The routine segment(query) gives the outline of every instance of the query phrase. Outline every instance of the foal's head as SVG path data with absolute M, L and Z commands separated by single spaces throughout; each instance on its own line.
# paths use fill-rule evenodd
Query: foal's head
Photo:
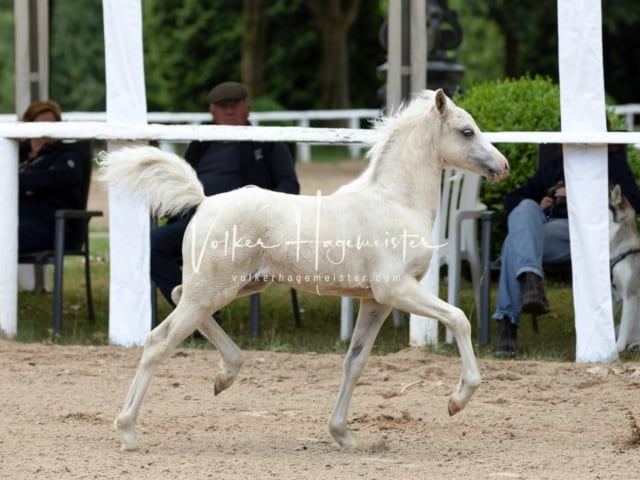
M 426 90 L 420 97 L 432 100 L 426 122 L 434 122 L 438 129 L 432 140 L 435 144 L 435 150 L 443 166 L 449 166 L 459 168 L 480 174 L 492 180 L 498 180 L 508 176 L 509 166 L 506 159 L 486 138 L 479 129 L 472 117 L 465 110 L 455 105 L 440 89 L 434 92 Z

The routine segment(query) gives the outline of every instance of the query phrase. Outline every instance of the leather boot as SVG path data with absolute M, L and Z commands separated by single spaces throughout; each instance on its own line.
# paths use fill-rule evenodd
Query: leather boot
M 512 323 L 510 317 L 506 316 L 500 320 L 500 325 L 498 337 L 494 349 L 494 355 L 500 357 L 516 357 L 518 348 L 517 337 L 517 330 L 518 326 Z
M 550 312 L 550 307 L 544 291 L 543 283 L 541 278 L 532 272 L 525 272 L 522 279 L 523 285 L 523 292 L 521 308 L 522 313 L 537 315 L 542 315 Z

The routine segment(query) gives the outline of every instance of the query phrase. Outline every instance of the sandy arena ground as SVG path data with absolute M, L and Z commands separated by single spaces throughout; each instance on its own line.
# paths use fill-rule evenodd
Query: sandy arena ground
M 217 351 L 179 349 L 158 369 L 142 405 L 138 425 L 139 451 L 123 453 L 111 423 L 121 408 L 141 354 L 140 348 L 26 345 L 0 339 L 0 479 L 270 479 L 496 479 L 629 480 L 640 476 L 640 363 L 594 365 L 480 360 L 483 382 L 465 410 L 450 419 L 446 403 L 460 376 L 460 358 L 436 356 L 421 349 L 408 349 L 388 356 L 371 358 L 355 391 L 348 423 L 360 445 L 354 450 L 341 450 L 330 437 L 326 426 L 340 383 L 342 356 L 246 351 L 247 360 L 234 386 L 215 398 L 212 390 L 219 359 Z M 362 161 L 333 165 L 298 165 L 303 192 L 313 194 L 319 188 L 328 193 L 363 170 Z M 92 193 L 91 208 L 107 209 L 104 194 L 97 186 Z
M 180 349 L 158 369 L 142 406 L 138 424 L 139 451 L 122 453 L 112 423 L 122 404 L 142 350 L 138 348 L 25 345 L 0 339 L 1 403 L 0 432 L 0 478 L 7 479 L 303 479 L 559 479 L 568 480 L 637 478 L 640 467 L 640 432 L 635 422 L 639 418 L 640 364 L 590 365 L 480 360 L 483 383 L 465 409 L 450 419 L 445 406 L 460 374 L 460 361 L 411 348 L 389 356 L 371 358 L 354 394 L 348 422 L 359 443 L 358 449 L 342 450 L 332 441 L 326 426 L 340 382 L 342 357 L 337 355 L 291 354 L 250 351 L 235 385 L 215 398 L 212 392 L 219 357 L 216 351 Z

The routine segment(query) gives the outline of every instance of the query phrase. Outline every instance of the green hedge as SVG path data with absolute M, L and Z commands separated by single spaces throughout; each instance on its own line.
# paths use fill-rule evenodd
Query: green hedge
M 475 119 L 480 129 L 486 132 L 509 131 L 560 131 L 560 97 L 559 86 L 547 77 L 535 76 L 526 76 L 519 78 L 485 82 L 474 84 L 464 91 L 456 93 L 453 98 L 456 104 L 469 112 Z M 482 182 L 481 199 L 490 209 L 502 210 L 504 196 L 525 181 L 534 171 L 536 167 L 537 144 L 496 144 L 496 146 L 510 161 L 511 173 L 504 181 L 494 183 Z M 640 152 L 630 145 L 629 152 L 629 161 L 637 181 L 640 177 Z M 624 130 L 624 120 L 610 111 L 608 115 L 613 130 Z M 503 226 L 497 226 L 494 232 L 495 239 L 494 246 L 501 244 L 506 232 Z
M 508 131 L 558 131 L 560 127 L 560 99 L 558 86 L 549 79 L 537 76 L 486 82 L 475 84 L 465 91 L 454 96 L 456 104 L 468 111 L 475 119 L 480 129 L 487 132 Z M 506 194 L 517 187 L 535 170 L 537 144 L 510 143 L 496 145 L 510 162 L 511 170 L 509 177 L 498 183 L 484 182 L 481 195 L 484 203 L 491 209 L 502 210 L 503 200 Z

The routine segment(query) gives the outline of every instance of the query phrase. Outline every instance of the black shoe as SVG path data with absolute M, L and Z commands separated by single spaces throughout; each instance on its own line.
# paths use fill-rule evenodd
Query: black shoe
M 517 330 L 518 326 L 512 323 L 509 317 L 505 316 L 500 321 L 500 327 L 498 337 L 494 349 L 494 355 L 500 357 L 509 357 L 514 358 L 517 354 L 518 349 L 517 336 Z
M 523 284 L 523 292 L 521 309 L 522 313 L 537 315 L 542 315 L 550 312 L 550 307 L 544 291 L 543 283 L 540 277 L 532 272 L 526 272 L 522 280 Z
M 196 329 L 191 335 L 190 337 L 191 341 L 202 340 L 206 340 L 206 338 L 200 331 Z

